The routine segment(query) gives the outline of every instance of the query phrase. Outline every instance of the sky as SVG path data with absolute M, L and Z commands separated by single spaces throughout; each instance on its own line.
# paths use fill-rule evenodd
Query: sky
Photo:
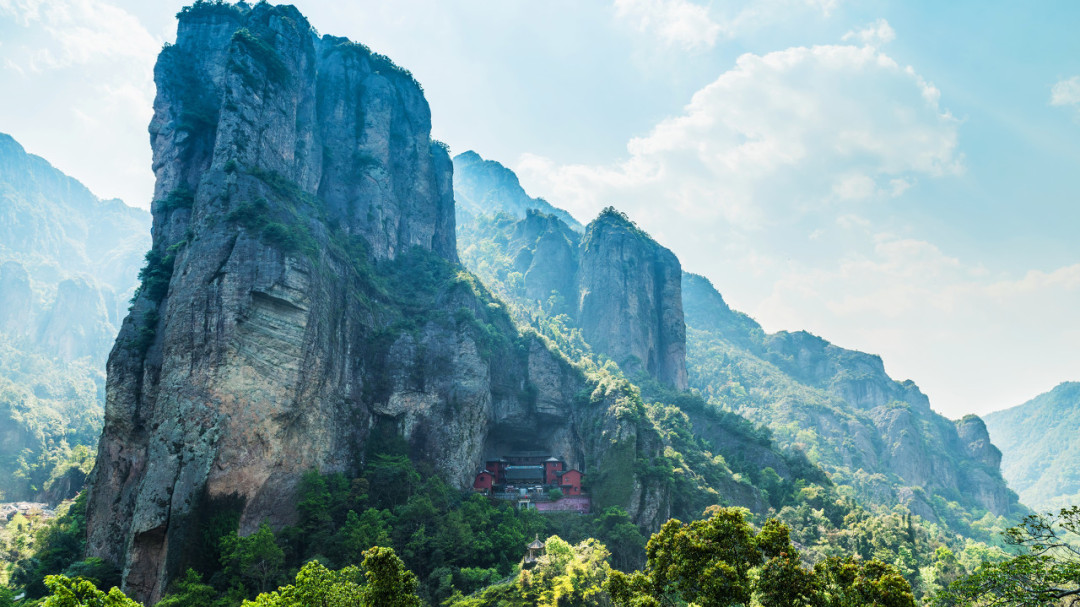
M 1080 4 L 1069 0 L 1024 3 L 900 0 L 717 0 L 373 1 L 299 0 L 294 2 L 319 31 L 361 41 L 411 70 L 424 87 L 433 114 L 433 133 L 456 153 L 472 149 L 517 171 L 525 189 L 589 222 L 604 206 L 615 205 L 681 258 L 684 269 L 707 276 L 735 309 L 747 312 L 769 330 L 807 330 L 844 347 L 880 354 L 890 375 L 918 383 L 935 409 L 952 418 L 1017 405 L 1065 381 L 1080 381 L 1080 40 Z M 154 92 L 151 68 L 162 45 L 175 39 L 175 15 L 183 2 L 131 0 L 0 0 L 0 129 L 104 197 L 148 208 L 153 185 L 147 129 Z

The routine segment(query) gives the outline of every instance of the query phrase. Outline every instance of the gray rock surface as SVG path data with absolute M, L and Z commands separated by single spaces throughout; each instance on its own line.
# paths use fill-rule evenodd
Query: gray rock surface
M 110 321 L 108 307 L 101 289 L 81 277 L 62 281 L 58 286 L 55 300 L 52 307 L 42 319 L 37 342 L 42 347 L 64 361 L 71 361 L 87 356 L 97 358 L 107 351 L 116 334 L 116 328 Z
M 659 245 L 620 213 L 612 209 L 608 209 L 587 226 L 580 253 L 578 319 L 585 338 L 595 350 L 605 353 L 630 374 L 643 372 L 679 390 L 687 389 L 685 361 L 685 326 L 683 320 L 681 284 L 682 272 L 679 261 L 671 251 Z
M 902 503 L 931 522 L 939 519 L 928 500 L 933 496 L 943 496 L 968 508 L 983 509 L 997 515 L 1014 514 L 1023 510 L 1000 476 L 1000 454 L 991 443 L 981 420 L 974 415 L 954 423 L 932 410 L 927 396 L 911 381 L 896 381 L 889 377 L 879 356 L 841 348 L 804 331 L 767 334 L 752 319 L 729 308 L 707 279 L 691 276 L 684 279 L 684 297 L 690 334 L 691 385 L 709 395 L 720 385 L 736 385 L 749 390 L 739 394 L 726 393 L 723 397 L 735 411 L 772 428 L 780 441 L 813 452 L 825 469 L 856 485 L 863 499 L 887 505 Z
M 36 302 L 31 287 L 30 277 L 23 266 L 17 262 L 8 261 L 0 264 L 0 332 L 15 340 L 25 339 L 32 335 L 35 322 Z
M 530 209 L 558 218 L 574 231 L 581 232 L 584 227 L 566 211 L 552 205 L 544 199 L 530 197 L 522 187 L 515 173 L 497 161 L 484 159 L 474 151 L 467 151 L 453 158 L 455 174 L 454 187 L 457 213 L 463 220 L 485 214 L 506 213 L 517 219 L 524 219 Z
M 163 49 L 154 72 L 158 90 L 150 129 L 156 177 L 151 268 L 109 358 L 105 424 L 88 499 L 88 553 L 121 566 L 127 593 L 152 603 L 185 565 L 184 547 L 209 512 L 238 503 L 241 533 L 249 533 L 265 520 L 277 527 L 295 521 L 295 487 L 306 470 L 357 472 L 371 429 L 388 424 L 408 440 L 413 458 L 428 461 L 454 486 L 466 488 L 485 458 L 518 449 L 547 449 L 588 473 L 611 465 L 611 444 L 628 445 L 625 455 L 636 461 L 660 448 L 607 413 L 612 396 L 583 400 L 587 384 L 578 370 L 546 348 L 538 337 L 518 335 L 505 309 L 457 264 L 451 162 L 444 147 L 430 139 L 430 114 L 421 89 L 408 73 L 361 45 L 314 33 L 302 15 L 290 6 L 204 5 L 181 12 L 176 45 Z M 663 489 L 642 486 L 634 472 L 621 481 L 638 488 L 619 503 L 640 523 L 658 525 L 667 512 Z

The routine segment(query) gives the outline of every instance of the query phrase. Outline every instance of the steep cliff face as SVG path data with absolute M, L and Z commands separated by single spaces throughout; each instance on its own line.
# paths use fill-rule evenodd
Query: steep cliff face
M 31 287 L 29 275 L 21 264 L 13 261 L 8 261 L 0 265 L 0 331 L 15 340 L 24 339 L 32 335 L 35 318 L 35 300 Z
M 559 218 L 529 209 L 523 219 L 516 221 L 506 215 L 486 216 L 465 222 L 464 259 L 475 261 L 473 268 L 483 274 L 485 267 L 501 286 L 503 296 L 540 308 L 551 316 L 565 314 L 578 327 L 592 351 L 611 357 L 628 375 L 643 373 L 681 391 L 686 388 L 685 343 L 681 289 L 682 272 L 678 259 L 667 249 L 658 244 L 621 213 L 609 208 L 586 227 L 584 235 L 579 235 Z M 487 260 L 483 269 L 478 262 L 486 255 L 511 260 L 506 268 L 493 269 Z
M 123 567 L 125 589 L 141 600 L 155 600 L 185 562 L 185 549 L 205 515 L 227 505 L 238 508 L 242 534 L 266 520 L 278 526 L 295 518 L 293 495 L 300 476 L 308 470 L 356 472 L 372 427 L 389 425 L 408 440 L 414 458 L 430 461 L 449 482 L 465 488 L 484 458 L 522 449 L 547 449 L 588 470 L 606 467 L 611 443 L 625 445 L 631 458 L 648 457 L 652 445 L 606 411 L 614 396 L 589 399 L 582 374 L 533 337 L 518 335 L 503 306 L 457 265 L 451 163 L 443 146 L 430 140 L 430 114 L 418 83 L 386 58 L 340 38 L 318 37 L 294 7 L 206 4 L 181 11 L 176 44 L 163 50 L 154 73 L 158 89 L 150 131 L 157 177 L 152 246 L 141 289 L 109 359 L 105 425 L 88 503 L 88 551 Z M 649 524 L 665 514 L 663 499 L 622 496 L 634 519 Z M 648 495 L 663 491 L 642 486 L 632 472 L 626 481 Z
M 871 503 L 905 503 L 913 512 L 935 522 L 947 513 L 935 510 L 934 495 L 961 503 L 965 508 L 986 510 L 998 516 L 1020 512 L 1015 495 L 1007 489 L 999 470 L 1000 457 L 990 442 L 981 420 L 973 416 L 955 423 L 932 411 L 928 398 L 910 381 L 899 382 L 889 378 L 879 357 L 838 347 L 821 338 L 805 332 L 767 334 L 751 319 L 730 309 L 707 280 L 689 275 L 684 281 L 691 385 L 727 407 L 771 428 L 780 440 L 814 454 L 839 483 L 852 484 Z
M 685 327 L 683 321 L 681 284 L 682 269 L 674 254 L 651 239 L 617 211 L 609 209 L 588 225 L 581 247 L 581 259 L 578 281 L 579 286 L 578 317 L 585 338 L 595 349 L 608 355 L 629 373 L 644 372 L 680 390 L 687 388 L 685 361 Z
M 530 197 L 522 187 L 515 173 L 497 161 L 484 159 L 474 151 L 467 151 L 453 158 L 455 174 L 454 185 L 457 213 L 464 221 L 485 214 L 506 213 L 517 219 L 524 219 L 529 210 L 537 210 L 544 214 L 557 217 L 569 227 L 580 233 L 583 229 L 582 225 L 564 210 L 553 206 L 544 199 Z

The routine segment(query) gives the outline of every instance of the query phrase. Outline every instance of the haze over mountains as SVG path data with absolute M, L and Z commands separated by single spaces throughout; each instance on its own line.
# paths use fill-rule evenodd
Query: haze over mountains
M 0 437 L 0 500 L 23 500 L 38 497 L 53 501 L 72 496 L 81 486 L 85 470 L 64 482 L 58 480 L 71 470 L 69 464 L 86 466 L 86 456 L 72 455 L 71 448 L 95 445 L 100 431 L 104 398 L 104 362 L 137 284 L 137 275 L 149 238 L 150 214 L 115 200 L 100 200 L 78 182 L 52 167 L 45 159 L 29 154 L 12 137 L 0 133 Z
M 614 248 L 628 254 L 607 253 L 605 264 L 631 274 L 660 277 L 677 271 L 681 280 L 679 315 L 685 314 L 685 356 L 688 384 L 711 402 L 769 428 L 780 444 L 804 452 L 828 471 L 835 482 L 850 486 L 863 500 L 884 505 L 902 504 L 929 521 L 940 522 L 955 516 L 947 503 L 957 503 L 970 513 L 981 511 L 1004 516 L 1021 510 L 1015 495 L 1007 489 L 999 471 L 1000 453 L 992 446 L 982 421 L 972 415 L 954 423 L 931 410 L 929 401 L 912 381 L 896 382 L 887 376 L 880 357 L 837 347 L 806 332 L 766 334 L 750 317 L 730 309 L 707 278 L 678 271 L 678 260 L 667 251 L 666 271 L 648 265 L 653 255 L 623 243 Z M 478 226 L 463 225 L 462 259 L 485 280 L 507 283 L 496 291 L 530 310 L 556 314 L 567 310 L 593 347 L 612 356 L 632 377 L 641 368 L 626 364 L 626 356 L 589 337 L 589 321 L 573 309 L 578 301 L 583 305 L 594 292 L 620 293 L 610 283 L 597 287 L 588 275 L 581 275 L 575 258 L 587 255 L 590 240 L 614 220 L 634 241 L 654 242 L 618 213 L 606 213 L 587 227 L 577 254 L 575 232 L 557 218 L 534 210 L 515 222 L 516 206 L 493 204 Z M 508 169 L 492 170 L 490 160 L 481 172 L 472 168 L 477 164 L 462 163 L 454 181 L 469 184 L 470 191 L 484 190 L 492 203 L 511 198 L 502 191 L 516 191 L 517 181 L 505 178 Z M 619 311 L 609 317 L 622 324 L 615 332 L 629 333 L 642 324 L 642 314 Z M 619 296 L 605 305 L 606 310 L 619 310 Z M 626 301 L 648 301 L 648 295 L 632 295 Z M 485 251 L 485 241 L 495 243 L 498 252 Z M 508 268 L 498 269 L 498 257 L 508 260 Z M 620 278 L 618 284 L 631 284 L 634 279 Z M 476 156 L 470 151 L 456 158 Z
M 1018 406 L 988 414 L 984 418 L 992 440 L 1002 451 L 1002 473 L 1024 503 L 1039 510 L 1060 508 L 1080 503 L 1080 426 L 1080 382 L 1067 382 Z

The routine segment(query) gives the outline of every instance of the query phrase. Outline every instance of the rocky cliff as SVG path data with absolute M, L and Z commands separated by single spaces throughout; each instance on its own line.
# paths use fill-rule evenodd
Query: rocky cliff
M 552 205 L 544 199 L 530 197 L 522 187 L 515 173 L 497 161 L 484 159 L 474 151 L 468 151 L 453 157 L 455 175 L 454 185 L 457 214 L 465 221 L 483 214 L 507 213 L 516 219 L 524 219 L 529 209 L 557 217 L 569 227 L 580 233 L 584 227 L 566 211 Z
M 430 112 L 421 90 L 410 74 L 362 45 L 315 33 L 294 7 L 205 4 L 181 11 L 176 44 L 163 49 L 155 69 L 157 92 L 150 130 L 156 177 L 152 247 L 139 292 L 109 359 L 105 424 L 88 501 L 88 552 L 123 567 L 125 590 L 141 600 L 155 600 L 189 557 L 185 552 L 208 514 L 227 507 L 238 509 L 242 534 L 266 520 L 277 526 L 294 520 L 294 489 L 304 471 L 358 471 L 372 428 L 387 426 L 408 440 L 413 458 L 428 461 L 455 486 L 466 487 L 484 458 L 522 449 L 548 449 L 589 472 L 609 468 L 611 457 L 648 458 L 663 448 L 655 438 L 609 411 L 620 395 L 592 389 L 577 369 L 549 350 L 537 336 L 518 335 L 503 306 L 457 265 L 451 163 L 444 146 L 430 139 Z M 660 488 L 647 486 L 630 467 L 627 474 L 595 475 L 597 500 L 621 504 L 641 523 L 656 525 L 669 513 Z
M 685 328 L 683 318 L 681 285 L 682 273 L 680 263 L 672 252 L 658 244 L 620 213 L 609 208 L 588 226 L 582 240 L 578 281 L 579 288 L 578 319 L 586 340 L 598 351 L 605 353 L 630 374 L 644 372 L 681 391 L 687 387 L 685 360 Z
M 1009 516 L 1022 511 L 1015 495 L 1006 487 L 999 469 L 1000 457 L 991 443 L 981 420 L 973 415 L 955 423 L 932 411 L 928 399 L 911 380 L 898 383 L 887 375 L 880 357 L 835 346 L 823 339 L 805 332 L 767 334 L 751 318 L 730 309 L 708 281 L 700 276 L 687 275 L 683 292 L 687 313 L 690 384 L 727 408 L 770 427 L 780 442 L 810 452 L 841 484 L 851 484 L 869 503 L 903 504 L 930 521 L 943 521 L 949 514 L 940 498 L 960 503 L 965 509 Z
M 686 389 L 685 344 L 681 289 L 682 272 L 678 259 L 616 210 L 608 208 L 589 224 L 581 236 L 559 218 L 530 209 L 520 221 L 503 215 L 482 217 L 464 224 L 467 244 L 463 257 L 478 261 L 472 266 L 480 272 L 479 257 L 489 254 L 509 260 L 507 267 L 496 270 L 494 278 L 505 287 L 504 296 L 540 307 L 548 315 L 566 314 L 581 331 L 592 350 L 612 359 L 630 376 L 642 373 L 679 390 Z

